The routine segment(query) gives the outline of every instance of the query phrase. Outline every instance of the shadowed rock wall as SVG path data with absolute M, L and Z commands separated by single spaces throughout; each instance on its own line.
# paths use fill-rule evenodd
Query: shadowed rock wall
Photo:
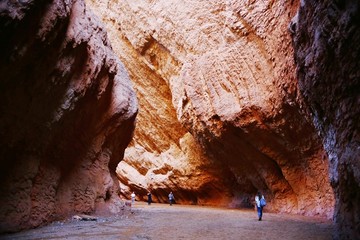
M 334 189 L 336 200 L 334 219 L 337 227 L 335 239 L 360 239 L 360 136 L 359 132 L 360 126 L 360 27 L 360 2 L 355 0 L 351 1 L 323 1 L 319 2 L 307 1 L 302 1 L 298 14 L 292 22 L 293 36 L 298 77 L 300 89 L 304 97 L 314 123 L 322 139 L 324 148 L 329 156 L 331 185 Z
M 254 194 L 260 189 L 269 200 L 268 210 L 332 217 L 334 196 L 328 180 L 328 160 L 312 122 L 307 118 L 298 92 L 291 41 L 288 26 L 298 7 L 297 3 L 289 1 L 133 1 L 89 1 L 89 3 L 104 21 L 115 50 L 129 71 L 139 98 L 140 110 L 134 140 L 118 170 L 124 194 L 129 195 L 131 190 L 137 190 L 140 199 L 151 188 L 159 201 L 164 201 L 170 189 L 180 198 L 178 202 L 219 203 L 252 206 Z M 215 189 L 215 193 L 206 193 Z
M 22 229 L 41 225 L 73 213 L 110 212 L 117 212 L 121 210 L 118 181 L 115 175 L 116 166 L 123 157 L 124 150 L 131 140 L 137 108 L 137 100 L 124 67 L 113 53 L 105 32 L 93 14 L 86 9 L 83 1 L 56 1 L 1 1 L 0 6 L 0 185 L 0 232 L 16 231 Z

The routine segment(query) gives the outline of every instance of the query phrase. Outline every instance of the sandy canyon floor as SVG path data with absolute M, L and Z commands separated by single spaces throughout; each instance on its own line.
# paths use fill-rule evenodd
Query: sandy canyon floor
M 289 215 L 268 213 L 264 212 L 263 221 L 257 221 L 256 211 L 246 210 L 213 208 L 207 207 L 159 204 L 151 204 L 150 206 L 141 202 L 136 202 L 129 213 L 108 218 L 98 217 L 96 221 L 82 221 L 73 219 L 61 222 L 56 222 L 44 227 L 25 231 L 13 234 L 0 235 L 0 239 L 113 239 L 136 240 L 145 239 L 149 240 L 176 239 L 205 239 L 209 240 L 214 239 L 271 239 L 290 239 L 294 240 L 299 239 L 331 239 L 331 235 L 333 228 L 331 221 L 317 218 Z

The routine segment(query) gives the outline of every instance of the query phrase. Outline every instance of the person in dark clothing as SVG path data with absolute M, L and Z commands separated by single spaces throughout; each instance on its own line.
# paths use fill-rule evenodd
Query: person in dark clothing
M 148 205 L 150 205 L 152 201 L 152 196 L 151 192 L 148 192 L 147 196 L 148 198 Z

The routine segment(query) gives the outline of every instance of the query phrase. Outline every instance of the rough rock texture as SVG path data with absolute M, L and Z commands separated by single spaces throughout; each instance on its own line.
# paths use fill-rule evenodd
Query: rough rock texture
M 298 14 L 294 19 L 291 26 L 294 34 L 293 36 L 300 90 L 304 96 L 314 123 L 322 138 L 324 147 L 329 157 L 331 184 L 334 189 L 336 200 L 334 218 L 337 228 L 335 239 L 360 239 L 360 136 L 359 131 L 360 101 L 360 3 L 356 0 L 348 1 L 322 1 L 318 3 L 311 1 L 302 1 Z
M 115 174 L 116 165 L 123 158 L 124 150 L 130 141 L 134 130 L 134 122 L 137 111 L 137 100 L 125 69 L 113 53 L 105 32 L 93 14 L 86 9 L 83 1 L 1 1 L 0 6 L 0 183 L 0 232 L 15 231 L 26 228 L 37 226 L 73 213 L 110 212 L 120 212 L 119 184 Z
M 240 204 L 232 200 L 230 186 L 234 180 L 231 176 L 231 172 L 226 170 L 219 162 L 210 161 L 203 152 L 199 145 L 195 141 L 191 134 L 187 133 L 179 140 L 179 146 L 173 145 L 167 150 L 158 154 L 149 152 L 142 148 L 139 144 L 126 150 L 126 155 L 124 159 L 118 166 L 117 172 L 121 183 L 121 193 L 124 197 L 128 197 L 131 192 L 135 190 L 138 200 L 147 201 L 147 191 L 151 191 L 154 202 L 168 202 L 168 192 L 174 190 L 176 195 L 175 199 L 177 203 L 225 206 L 231 203 L 236 206 Z M 229 178 L 224 178 L 224 176 L 229 176 Z
M 288 29 L 289 22 L 296 12 L 299 4 L 288 1 L 179 1 L 172 0 L 146 1 L 87 1 L 106 24 L 114 49 L 129 70 L 139 98 L 140 111 L 133 143 L 127 151 L 118 171 L 125 193 L 136 189 L 141 197 L 149 189 L 156 192 L 156 196 L 161 202 L 171 190 L 185 202 L 195 202 L 200 194 L 202 203 L 225 202 L 251 206 L 254 194 L 260 189 L 269 199 L 268 210 L 332 217 L 334 199 L 328 176 L 328 160 L 311 121 L 306 117 L 302 101 L 298 94 L 291 39 Z M 216 189 L 215 194 L 206 194 L 210 189 Z M 189 189 L 193 189 L 196 194 L 188 194 Z M 223 192 L 224 197 L 219 197 L 218 191 Z

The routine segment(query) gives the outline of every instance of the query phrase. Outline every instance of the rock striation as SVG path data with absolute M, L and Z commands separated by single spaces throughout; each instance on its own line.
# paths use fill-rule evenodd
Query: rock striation
M 180 202 L 253 206 L 253 196 L 260 189 L 269 199 L 267 210 L 330 217 L 333 213 L 334 198 L 328 177 L 328 158 L 311 120 L 308 116 L 298 89 L 294 63 L 292 43 L 288 25 L 298 8 L 298 3 L 269 1 L 175 1 L 171 0 L 147 1 L 99 1 L 87 0 L 89 4 L 105 23 L 114 49 L 129 71 L 138 95 L 140 108 L 134 140 L 126 151 L 124 159 L 117 170 L 122 186 L 122 193 L 129 197 L 131 191 L 136 190 L 141 199 L 149 189 L 159 201 L 166 201 L 168 191 L 173 191 Z
M 360 28 L 359 24 L 360 8 L 360 1 L 324 1 L 320 3 L 315 3 L 311 1 L 302 1 L 298 13 L 292 22 L 293 37 L 298 78 L 300 91 L 304 97 L 315 126 L 321 136 L 324 148 L 329 156 L 331 185 L 334 189 L 336 200 L 334 219 L 337 228 L 334 239 L 360 239 L 360 163 L 359 159 L 360 151 L 359 117 L 360 113 Z
M 91 213 L 95 211 L 102 213 L 120 211 L 119 185 L 115 173 L 118 162 L 123 158 L 124 150 L 132 138 L 137 110 L 137 100 L 127 73 L 123 65 L 114 54 L 104 29 L 95 16 L 85 6 L 83 1 L 5 1 L 0 2 L 0 194 L 0 232 L 9 232 L 38 226 L 75 213 Z
M 336 239 L 359 239 L 359 143 L 359 41 L 359 3 L 355 1 L 325 1 L 318 3 L 310 1 L 237 1 L 233 0 L 207 1 L 144 0 L 104 1 L 86 0 L 105 24 L 109 40 L 104 27 L 82 1 L 4 1 L 0 4 L 0 232 L 16 231 L 41 225 L 75 213 L 115 213 L 122 210 L 119 195 L 128 198 L 133 190 L 139 199 L 145 200 L 147 191 L 152 191 L 154 201 L 166 203 L 168 192 L 173 191 L 177 203 L 251 207 L 256 191 L 261 191 L 269 201 L 266 210 L 332 218 L 335 206 Z

